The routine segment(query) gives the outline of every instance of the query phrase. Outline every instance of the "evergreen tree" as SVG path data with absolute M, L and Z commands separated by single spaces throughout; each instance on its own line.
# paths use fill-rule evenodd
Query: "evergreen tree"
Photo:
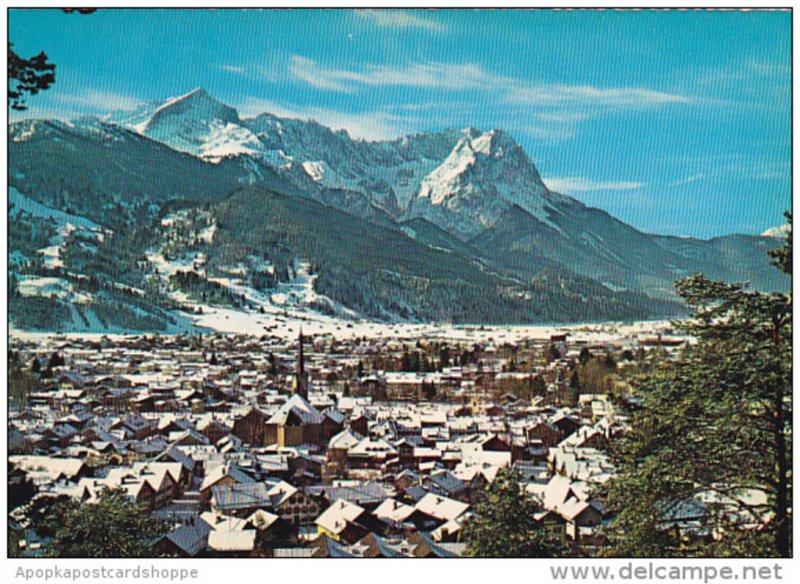
M 690 318 L 678 326 L 697 340 L 683 349 L 676 359 L 658 362 L 633 388 L 642 408 L 632 418 L 632 428 L 619 450 L 621 473 L 611 481 L 606 503 L 617 514 L 610 533 L 613 545 L 610 554 L 630 556 L 791 556 L 791 410 L 792 316 L 790 295 L 754 292 L 743 286 L 712 281 L 698 274 L 677 283 L 678 292 L 691 310 Z M 701 516 L 701 528 L 711 537 L 686 539 L 674 521 L 688 509 Z M 791 239 L 787 241 L 779 257 L 791 256 Z
M 151 556 L 151 547 L 157 538 L 166 532 L 166 525 L 135 503 L 122 490 L 110 490 L 102 493 L 96 503 L 82 504 L 72 501 L 68 503 L 60 523 L 54 527 L 55 535 L 48 551 L 54 557 L 83 557 L 106 558 L 123 557 L 130 558 Z
M 402 354 L 401 358 L 400 371 L 407 372 L 412 371 L 412 362 L 410 353 L 405 349 Z
M 784 213 L 789 225 L 789 231 L 784 245 L 773 251 L 769 252 L 769 256 L 773 258 L 773 264 L 785 273 L 791 275 L 792 273 L 792 214 L 787 211 Z
M 558 348 L 554 343 L 549 343 L 545 349 L 545 361 L 549 364 L 560 359 L 561 358 L 561 354 Z
M 8 43 L 8 101 L 10 109 L 19 110 L 27 110 L 26 99 L 28 95 L 35 95 L 40 91 L 48 89 L 55 81 L 55 65 L 48 61 L 48 57 L 43 51 L 33 57 L 26 59 L 17 54 L 13 48 L 13 43 Z
M 41 91 L 48 89 L 55 81 L 55 64 L 48 61 L 49 57 L 46 53 L 41 52 L 37 55 L 27 59 L 22 57 L 13 50 L 13 43 L 8 43 L 8 95 L 8 104 L 11 109 L 18 110 L 27 110 L 26 100 L 28 96 L 35 95 Z M 61 9 L 66 13 L 90 14 L 97 9 Z
M 510 558 L 508 557 L 558 557 L 561 553 L 561 545 L 544 525 L 535 518 L 543 509 L 522 487 L 518 474 L 503 468 L 497 475 L 494 481 L 481 496 L 474 509 L 475 515 L 464 522 L 462 533 L 467 546 L 466 555 L 474 557 Z
M 54 352 L 49 359 L 48 364 L 48 369 L 52 369 L 56 367 L 64 366 L 65 364 L 64 358 L 57 352 Z
M 272 377 L 278 374 L 277 359 L 273 352 L 270 352 L 267 357 L 269 365 L 269 373 Z
M 414 351 L 411 355 L 411 365 L 409 370 L 414 372 L 418 372 L 422 371 L 423 364 L 421 358 L 420 351 Z
M 581 389 L 581 383 L 579 377 L 578 369 L 576 368 L 573 373 L 570 380 L 570 389 L 575 393 L 579 393 Z
M 436 387 L 434 383 L 426 382 L 422 382 L 422 393 L 425 400 L 432 401 L 436 396 Z

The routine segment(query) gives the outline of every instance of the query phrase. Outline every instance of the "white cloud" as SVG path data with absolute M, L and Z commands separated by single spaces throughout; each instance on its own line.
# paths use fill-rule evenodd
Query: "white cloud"
M 452 64 L 432 62 L 428 63 L 411 63 L 399 67 L 370 65 L 362 70 L 355 70 L 323 66 L 311 59 L 295 55 L 290 60 L 289 71 L 295 77 L 317 88 L 343 92 L 353 92 L 357 86 L 395 86 L 422 87 L 446 89 L 496 89 L 498 84 L 509 80 L 492 75 L 476 64 Z
M 219 65 L 219 69 L 226 72 L 238 74 L 240 75 L 245 73 L 245 67 L 241 66 L 231 65 L 227 64 Z
M 497 105 L 496 114 L 514 121 L 508 126 L 539 140 L 556 141 L 572 138 L 578 134 L 580 124 L 589 119 L 615 112 L 653 109 L 672 104 L 699 104 L 704 102 L 686 96 L 642 87 L 598 87 L 591 85 L 577 85 L 534 83 L 496 74 L 475 63 L 418 62 L 395 65 L 369 65 L 357 69 L 329 66 L 299 55 L 293 55 L 289 62 L 289 75 L 319 89 L 345 93 L 355 93 L 366 88 L 387 87 L 411 87 L 433 89 L 455 92 L 485 92 Z M 442 101 L 437 111 L 447 111 L 446 102 Z M 461 110 L 470 104 L 461 104 Z M 527 122 L 520 127 L 519 120 Z
M 568 104 L 573 105 L 626 109 L 643 108 L 673 103 L 694 103 L 693 99 L 686 96 L 639 87 L 616 87 L 602 88 L 590 85 L 532 84 L 492 73 L 473 63 L 458 63 L 454 64 L 438 62 L 410 63 L 401 66 L 369 65 L 363 69 L 357 70 L 324 66 L 311 59 L 294 54 L 290 61 L 289 70 L 293 76 L 319 88 L 351 93 L 358 86 L 394 86 L 423 87 L 456 90 L 480 89 L 505 93 L 505 101 L 510 103 L 551 107 Z M 588 117 L 588 112 L 581 110 L 538 113 L 537 115 L 560 121 L 567 117 L 574 121 Z
M 628 181 L 598 181 L 591 179 L 580 177 L 563 177 L 561 178 L 547 178 L 543 179 L 546 185 L 553 191 L 565 193 L 604 191 L 611 191 L 634 190 L 644 187 L 645 183 Z
M 309 120 L 313 120 L 334 130 L 346 130 L 353 138 L 371 140 L 379 140 L 395 138 L 409 133 L 419 121 L 415 118 L 393 114 L 383 110 L 378 110 L 358 113 L 344 112 L 338 110 L 313 106 L 300 106 L 292 104 L 249 97 L 236 106 L 240 114 L 247 117 L 255 116 L 267 112 L 283 118 L 291 118 Z
M 432 31 L 441 31 L 445 28 L 441 23 L 430 20 L 421 16 L 419 11 L 392 10 L 386 9 L 373 9 L 371 10 L 357 10 L 355 13 L 361 17 L 369 20 L 378 26 L 400 29 L 417 28 Z
M 702 172 L 698 174 L 694 175 L 679 180 L 674 183 L 674 186 L 681 186 L 693 183 L 700 180 L 704 180 L 705 176 Z
M 301 56 L 293 55 L 290 60 L 289 71 L 294 77 L 303 81 L 316 88 L 344 92 L 352 90 L 344 83 L 348 72 L 334 69 L 326 69 L 319 67 L 315 61 Z
M 718 85 L 733 82 L 740 82 L 760 77 L 783 77 L 786 81 L 791 81 L 791 65 L 784 63 L 777 63 L 755 59 L 751 59 L 724 67 L 707 69 L 697 77 L 695 83 L 699 85 Z
M 521 86 L 513 88 L 507 95 L 507 101 L 529 105 L 553 106 L 567 104 L 580 104 L 584 106 L 590 106 L 620 109 L 635 109 L 656 106 L 671 103 L 692 103 L 692 99 L 681 95 L 666 93 L 645 88 L 631 87 L 621 87 L 601 88 L 589 85 L 563 85 L 559 84 L 549 85 L 542 84 L 537 86 L 527 87 Z M 586 112 L 569 112 L 573 115 L 586 115 Z

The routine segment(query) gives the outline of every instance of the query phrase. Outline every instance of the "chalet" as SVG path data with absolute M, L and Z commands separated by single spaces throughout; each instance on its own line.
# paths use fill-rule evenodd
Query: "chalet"
M 354 543 L 368 534 L 372 528 L 379 522 L 362 507 L 344 500 L 335 500 L 315 521 L 320 536 L 327 536 L 339 542 L 348 543 Z
M 379 468 L 391 460 L 397 458 L 397 450 L 385 440 L 381 438 L 377 439 L 364 438 L 348 450 L 347 455 L 348 464 L 350 468 Z
M 229 463 L 218 466 L 206 474 L 200 486 L 201 504 L 205 507 L 210 503 L 213 492 L 212 488 L 216 486 L 250 483 L 255 482 L 253 478 L 244 472 L 235 465 Z
M 562 440 L 564 436 L 560 428 L 553 424 L 545 420 L 541 420 L 526 429 L 526 436 L 529 441 L 539 440 L 544 447 L 548 448 L 556 445 Z
M 150 421 L 138 415 L 131 415 L 119 421 L 118 426 L 124 428 L 134 440 L 141 440 L 150 436 L 154 433 L 156 426 Z
M 270 499 L 270 504 L 267 508 L 287 522 L 296 525 L 309 525 L 319 513 L 319 505 L 313 500 L 304 494 L 302 490 L 284 481 L 280 481 L 271 485 L 268 491 L 268 495 Z
M 211 486 L 212 495 L 210 501 L 211 510 L 221 514 L 242 517 L 246 517 L 259 510 L 273 506 L 269 493 L 269 488 L 265 483 L 257 482 L 249 482 L 247 483 L 234 483 Z
M 568 437 L 578 430 L 582 426 L 581 421 L 569 414 L 562 414 L 552 419 L 552 424 L 559 429 L 564 437 Z
M 347 454 L 350 449 L 362 441 L 364 437 L 351 429 L 347 428 L 330 439 L 328 443 L 327 458 L 329 462 L 344 463 L 347 459 Z
M 206 549 L 208 541 L 208 535 L 211 530 L 204 522 L 200 521 L 195 524 L 184 524 L 158 539 L 153 547 L 153 552 L 154 556 L 169 557 L 190 558 L 195 557 Z

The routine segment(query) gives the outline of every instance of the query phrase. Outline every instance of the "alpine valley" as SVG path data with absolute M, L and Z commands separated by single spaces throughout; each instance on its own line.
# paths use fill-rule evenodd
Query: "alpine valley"
M 265 324 L 289 314 L 299 318 L 395 322 L 510 323 L 557 323 L 666 318 L 683 314 L 672 282 L 695 271 L 725 281 L 748 281 L 757 290 L 789 290 L 790 280 L 769 265 L 768 251 L 782 244 L 779 231 L 764 236 L 734 235 L 704 240 L 645 234 L 604 212 L 549 189 L 526 152 L 504 130 L 450 129 L 387 141 L 354 140 L 344 131 L 334 131 L 313 121 L 280 118 L 269 113 L 246 119 L 199 88 L 183 96 L 142 105 L 134 110 L 66 121 L 27 120 L 9 125 L 9 310 L 12 327 L 26 330 L 179 332 L 215 328 L 213 319 L 262 319 Z

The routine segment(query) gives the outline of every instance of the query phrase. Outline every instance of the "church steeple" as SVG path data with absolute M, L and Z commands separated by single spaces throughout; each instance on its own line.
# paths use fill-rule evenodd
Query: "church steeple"
M 305 370 L 304 355 L 304 341 L 302 332 L 302 328 L 300 328 L 298 340 L 299 342 L 298 357 L 296 363 L 296 369 L 293 381 L 293 393 L 297 394 L 306 399 L 308 398 L 308 375 Z

